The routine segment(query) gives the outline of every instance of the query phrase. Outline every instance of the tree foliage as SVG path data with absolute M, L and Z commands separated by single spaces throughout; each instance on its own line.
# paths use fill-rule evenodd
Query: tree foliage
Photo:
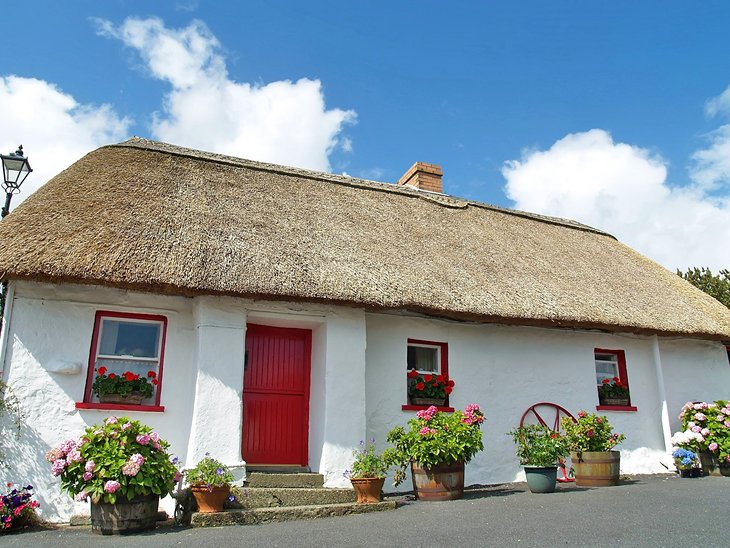
M 710 269 L 705 267 L 699 268 L 695 267 L 689 269 L 684 273 L 677 269 L 677 274 L 704 292 L 710 295 L 719 301 L 730 309 L 730 270 L 726 269 L 720 270 L 718 275 L 713 275 Z

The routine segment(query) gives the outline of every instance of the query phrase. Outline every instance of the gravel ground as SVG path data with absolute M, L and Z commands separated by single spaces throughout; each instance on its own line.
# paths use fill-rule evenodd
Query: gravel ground
M 626 477 L 618 487 L 581 488 L 571 484 L 560 484 L 555 494 L 530 494 L 525 484 L 510 484 L 471 489 L 463 500 L 431 503 L 408 500 L 399 510 L 316 520 L 249 526 L 194 529 L 160 527 L 154 532 L 123 537 L 94 536 L 88 527 L 68 527 L 28 530 L 0 535 L 0 546 L 34 547 L 71 546 L 77 548 L 112 546 L 116 547 L 219 546 L 255 546 L 278 547 L 306 546 L 379 547 L 384 546 L 573 546 L 578 547 L 653 546 L 730 546 L 730 477 L 712 477 L 683 479 L 670 475 Z

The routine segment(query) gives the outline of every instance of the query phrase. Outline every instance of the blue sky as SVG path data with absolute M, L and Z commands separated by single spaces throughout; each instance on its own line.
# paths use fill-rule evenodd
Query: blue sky
M 583 1 L 483 2 L 328 2 L 90 1 L 45 1 L 27 1 L 13 7 L 19 25 L 5 25 L 0 42 L 5 55 L 0 68 L 0 147 L 6 152 L 22 141 L 35 170 L 22 197 L 90 149 L 134 135 L 245 157 L 393 182 L 416 160 L 443 166 L 445 192 L 498 205 L 576 219 L 605 230 L 671 269 L 706 264 L 716 269 L 730 267 L 730 91 L 723 95 L 730 84 L 730 4 L 723 2 L 587 2 Z

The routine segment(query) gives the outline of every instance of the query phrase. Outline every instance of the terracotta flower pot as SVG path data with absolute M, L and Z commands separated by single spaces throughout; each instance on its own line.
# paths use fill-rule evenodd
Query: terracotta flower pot
M 190 487 L 198 506 L 198 512 L 205 513 L 221 512 L 230 492 L 230 486 L 226 485 L 219 487 L 214 486 L 209 488 L 204 484 L 195 484 Z
M 380 478 L 372 477 L 370 478 L 351 478 L 351 482 L 356 494 L 358 504 L 371 504 L 380 502 L 382 488 L 384 484 L 385 478 Z

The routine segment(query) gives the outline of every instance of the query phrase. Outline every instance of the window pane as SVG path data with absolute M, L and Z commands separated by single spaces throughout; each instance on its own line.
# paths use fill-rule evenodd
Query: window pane
M 127 322 L 105 318 L 102 322 L 102 333 L 98 353 L 104 355 L 127 356 L 150 358 L 157 358 L 158 354 L 160 330 L 160 324 L 154 323 Z
M 435 348 L 408 345 L 407 361 L 409 370 L 414 369 L 419 371 L 432 372 L 439 372 L 439 349 Z
M 597 384 L 601 384 L 604 379 L 608 379 L 610 380 L 619 375 L 618 366 L 618 358 L 616 355 L 608 354 L 595 354 L 596 380 Z

